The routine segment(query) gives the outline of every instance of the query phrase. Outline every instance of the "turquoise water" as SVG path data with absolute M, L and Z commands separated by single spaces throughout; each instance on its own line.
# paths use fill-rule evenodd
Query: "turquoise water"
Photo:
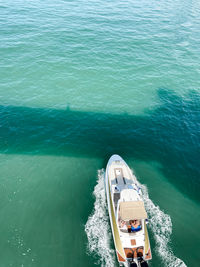
M 117 153 L 121 155 L 135 172 L 143 188 L 150 221 L 149 229 L 153 255 L 150 267 L 165 266 L 198 266 L 200 257 L 197 249 L 200 245 L 199 223 L 200 181 L 199 161 L 200 143 L 200 47 L 200 2 L 181 0 L 154 1 L 83 1 L 79 0 L 69 1 L 9 1 L 0 1 L 0 171 L 0 201 L 1 205 L 0 228 L 0 244 L 1 258 L 0 267 L 15 266 L 33 267 L 98 266 L 115 266 L 116 262 L 103 196 L 102 175 L 97 171 L 106 167 L 106 162 L 112 154 Z M 98 223 L 99 229 L 108 237 L 103 239 L 94 238 L 95 227 L 93 223 Z M 95 212 L 96 207 L 100 208 L 105 220 L 94 221 L 99 218 Z M 90 248 L 92 243 L 95 248 L 95 252 Z

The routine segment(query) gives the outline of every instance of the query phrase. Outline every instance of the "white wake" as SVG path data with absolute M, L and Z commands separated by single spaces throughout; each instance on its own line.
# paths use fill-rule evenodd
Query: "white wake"
M 101 265 L 103 267 L 114 267 L 115 260 L 114 256 L 115 252 L 111 247 L 111 230 L 109 222 L 109 217 L 107 211 L 106 197 L 105 193 L 104 180 L 104 169 L 98 171 L 98 177 L 97 184 L 95 187 L 93 194 L 95 198 L 94 209 L 92 214 L 89 218 L 85 226 L 85 230 L 88 238 L 88 245 L 89 253 L 99 255 L 99 262 L 96 263 Z
M 88 241 L 88 251 L 90 254 L 97 255 L 99 259 L 96 263 L 101 265 L 103 267 L 115 267 L 115 251 L 111 247 L 112 237 L 111 230 L 109 222 L 109 217 L 107 211 L 107 207 L 105 190 L 104 183 L 104 169 L 98 171 L 98 176 L 97 185 L 95 186 L 93 194 L 95 198 L 94 209 L 92 213 L 89 217 L 87 222 L 85 226 L 85 230 L 87 235 Z M 159 207 L 155 205 L 149 197 L 147 188 L 143 185 L 139 184 L 142 190 L 143 198 L 148 215 L 149 219 L 149 223 L 148 226 L 152 232 L 156 243 L 156 247 L 155 249 L 160 257 L 164 267 L 186 267 L 185 263 L 174 255 L 169 245 L 170 237 L 172 230 L 172 224 L 170 216 L 161 211 Z
M 147 187 L 144 185 L 139 184 L 142 190 L 142 195 L 145 205 L 146 210 L 148 214 L 149 222 L 148 227 L 149 225 L 149 227 L 153 233 L 154 238 L 156 242 L 156 246 L 155 249 L 158 253 L 165 267 L 186 267 L 186 264 L 180 259 L 175 256 L 172 251 L 169 245 L 170 237 L 172 233 L 172 223 L 171 219 L 169 215 L 160 210 L 159 206 L 156 206 L 153 202 L 149 197 Z

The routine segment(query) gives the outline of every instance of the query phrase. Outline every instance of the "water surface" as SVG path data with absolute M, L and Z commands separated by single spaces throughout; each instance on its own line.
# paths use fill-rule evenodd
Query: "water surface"
M 199 92 L 200 56 L 200 20 L 199 16 L 200 4 L 196 1 L 179 0 L 155 1 L 81 1 L 33 1 L 9 0 L 5 2 L 0 1 L 0 82 L 0 174 L 1 190 L 0 196 L 1 214 L 0 218 L 1 232 L 0 246 L 2 267 L 13 266 L 36 267 L 75 266 L 105 266 L 104 254 L 99 254 L 98 248 L 103 249 L 96 244 L 97 251 L 91 253 L 85 228 L 95 210 L 98 197 L 102 192 L 98 171 L 105 167 L 107 161 L 112 154 L 117 153 L 121 155 L 135 172 L 144 189 L 147 203 L 153 203 L 163 217 L 154 217 L 149 209 L 149 216 L 153 219 L 149 230 L 153 254 L 152 266 L 171 266 L 165 255 L 173 255 L 174 266 L 196 266 L 200 259 L 197 249 L 200 245 L 199 224 L 200 215 L 199 206 L 200 175 L 199 166 L 200 136 L 200 96 Z M 166 217 L 168 240 L 164 253 L 158 250 L 159 244 L 153 222 Z M 112 239 L 108 239 L 103 251 L 113 251 Z M 115 263 L 115 255 L 111 253 L 110 262 Z M 99 188 L 99 193 L 95 194 L 95 188 Z

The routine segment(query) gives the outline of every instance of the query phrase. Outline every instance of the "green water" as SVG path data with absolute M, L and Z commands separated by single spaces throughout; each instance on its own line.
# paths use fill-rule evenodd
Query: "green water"
M 198 250 L 200 246 L 199 221 L 200 183 L 199 158 L 200 146 L 200 48 L 200 5 L 198 1 L 181 0 L 141 1 L 83 1 L 79 0 L 69 1 L 33 1 L 0 1 L 0 156 L 0 203 L 1 207 L 0 226 L 0 267 L 26 267 L 105 266 L 98 251 L 94 254 L 88 251 L 88 240 L 85 226 L 89 217 L 94 211 L 94 201 L 93 191 L 97 181 L 97 171 L 106 166 L 106 162 L 112 154 L 119 153 L 135 171 L 140 182 L 148 187 L 149 197 L 172 221 L 172 231 L 167 249 L 188 266 L 198 266 L 200 261 Z M 157 249 L 158 245 L 153 230 L 149 229 L 153 255 L 151 267 L 163 266 L 164 254 L 159 254 Z M 113 248 L 112 240 L 109 247 Z

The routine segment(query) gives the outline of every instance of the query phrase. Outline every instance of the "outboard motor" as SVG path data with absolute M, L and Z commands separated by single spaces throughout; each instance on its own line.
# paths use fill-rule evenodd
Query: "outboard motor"
M 129 267 L 138 267 L 136 263 L 135 261 L 134 263 L 133 259 L 130 263 L 129 261 Z
M 140 267 L 148 267 L 148 263 L 141 257 L 139 258 L 138 259 L 138 263 Z
M 138 266 L 134 260 L 134 252 L 132 249 L 133 254 L 132 252 L 132 259 L 133 260 L 129 261 L 129 267 L 138 267 Z
M 141 267 L 148 267 L 148 263 L 143 259 L 142 260 L 140 263 Z
M 141 252 L 139 252 L 137 253 L 138 259 L 138 265 L 141 267 L 148 267 L 148 263 L 143 259 L 143 256 Z
M 140 264 L 141 264 L 141 267 L 148 267 L 148 265 L 147 261 L 143 260 Z

